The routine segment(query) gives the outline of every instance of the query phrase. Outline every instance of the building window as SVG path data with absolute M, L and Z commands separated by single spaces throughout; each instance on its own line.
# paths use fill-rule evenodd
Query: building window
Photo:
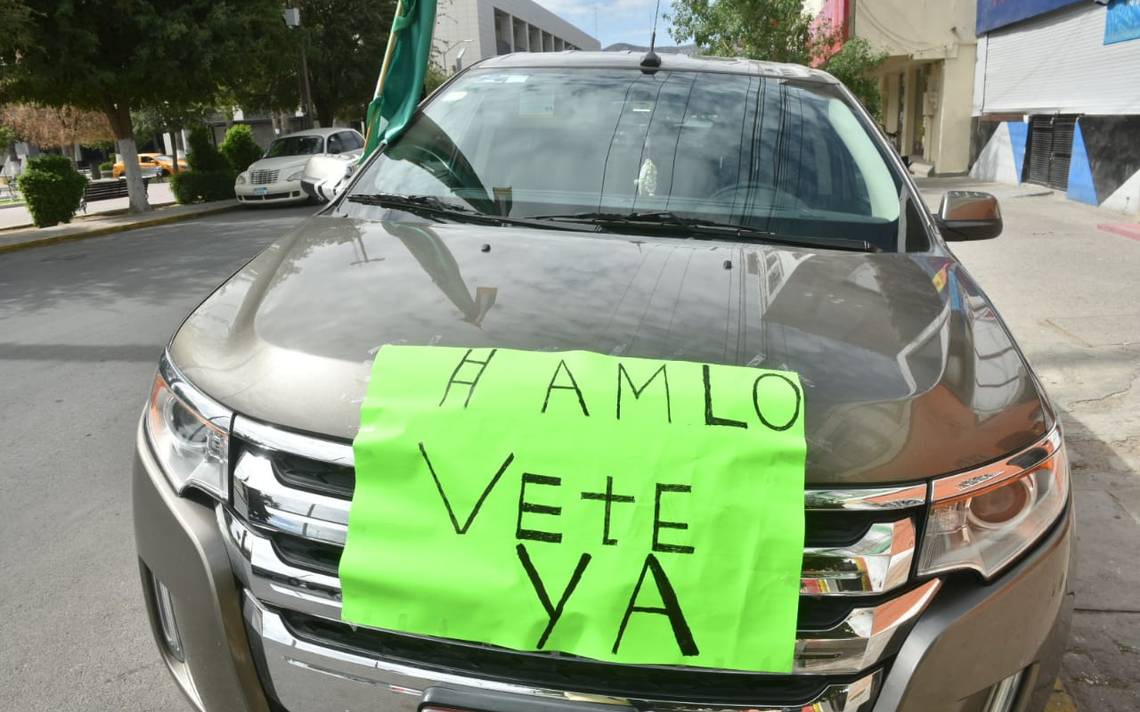
M 512 36 L 511 17 L 507 14 L 496 9 L 494 12 L 495 24 L 496 50 L 499 55 L 511 53 L 513 51 Z
M 528 26 L 526 22 L 517 18 L 513 18 L 513 27 L 514 51 L 527 51 L 529 47 L 528 39 L 529 35 Z

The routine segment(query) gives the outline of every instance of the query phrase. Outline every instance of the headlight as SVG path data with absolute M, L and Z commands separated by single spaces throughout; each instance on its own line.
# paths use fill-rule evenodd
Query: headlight
M 193 388 L 174 367 L 164 353 L 152 390 L 146 416 L 146 431 L 156 459 L 175 490 L 180 494 L 188 487 L 194 487 L 224 500 L 228 498 L 228 442 L 232 413 Z
M 288 181 L 296 181 L 301 179 L 305 170 L 302 169 L 290 175 L 285 179 Z
M 236 179 L 236 184 L 241 185 L 247 183 L 246 173 L 244 172 L 238 175 Z
M 988 579 L 995 576 L 1036 542 L 1057 520 L 1065 508 L 1069 492 L 1069 469 L 1059 427 L 1033 447 L 994 467 L 937 480 L 933 483 L 932 504 L 928 515 L 919 566 L 919 574 L 932 574 L 955 569 L 974 569 Z

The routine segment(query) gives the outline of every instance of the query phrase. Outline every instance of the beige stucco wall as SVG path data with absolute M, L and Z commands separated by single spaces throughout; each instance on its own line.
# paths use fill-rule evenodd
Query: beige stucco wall
M 923 160 L 933 164 L 937 173 L 962 173 L 968 169 L 976 40 L 975 36 L 976 0 L 856 0 L 852 30 L 855 36 L 865 39 L 876 49 L 887 52 L 890 58 L 879 70 L 884 92 L 884 123 L 887 131 L 901 134 L 904 151 L 908 153 L 917 132 L 925 133 Z M 914 95 L 917 74 L 924 65 L 930 66 L 926 89 L 928 101 Z M 907 76 L 905 119 L 900 127 L 898 120 L 900 72 Z
M 976 45 L 959 45 L 957 57 L 945 60 L 942 73 L 941 105 L 939 115 L 939 153 L 935 169 L 940 173 L 963 173 L 969 169 L 969 155 L 972 115 L 972 99 L 976 53 Z
M 857 0 L 853 29 L 856 36 L 866 39 L 875 47 L 886 51 L 891 55 L 913 55 L 917 58 L 942 58 L 955 44 L 975 44 L 976 0 Z

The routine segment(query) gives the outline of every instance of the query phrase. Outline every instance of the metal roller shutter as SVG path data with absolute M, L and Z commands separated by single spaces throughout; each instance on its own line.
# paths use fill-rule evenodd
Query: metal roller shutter
M 1028 155 L 1028 181 L 1062 191 L 1066 191 L 1068 187 L 1068 179 L 1077 115 L 1039 115 L 1031 117 Z
M 1100 115 L 1140 114 L 1140 53 L 1137 40 L 1105 45 L 1106 5 L 1086 1 L 994 31 L 979 41 L 978 72 L 983 75 L 975 92 L 981 106 L 976 113 L 1065 114 L 1080 113 Z M 1033 3 L 1009 0 L 1009 5 Z

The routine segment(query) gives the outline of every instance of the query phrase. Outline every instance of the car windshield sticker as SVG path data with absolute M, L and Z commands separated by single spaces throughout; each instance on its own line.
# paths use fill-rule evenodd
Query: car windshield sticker
M 531 352 L 505 349 L 384 346 L 376 356 L 354 445 L 356 482 L 341 570 L 344 621 L 371 627 L 527 651 L 560 652 L 604 661 L 786 673 L 792 671 L 804 536 L 805 404 L 801 382 L 795 373 L 743 367 L 607 356 L 588 352 Z

